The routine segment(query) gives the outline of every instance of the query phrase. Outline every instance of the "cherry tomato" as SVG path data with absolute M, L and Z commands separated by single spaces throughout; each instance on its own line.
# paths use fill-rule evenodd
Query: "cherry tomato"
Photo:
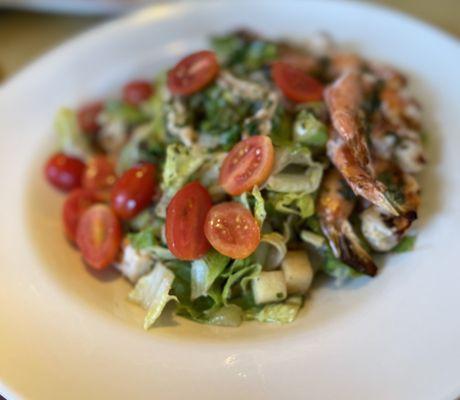
M 156 190 L 156 169 L 155 165 L 149 163 L 145 163 L 133 167 L 125 172 L 114 185 L 111 194 L 111 205 L 116 214 L 123 220 L 131 219 L 151 203 Z
M 121 242 L 122 236 L 121 224 L 114 213 L 108 206 L 101 204 L 95 204 L 86 210 L 81 216 L 78 224 L 76 236 L 76 241 L 84 259 L 90 266 L 96 269 L 101 269 L 105 268 L 115 261 L 118 254 Z
M 67 196 L 62 209 L 62 218 L 66 235 L 70 241 L 75 241 L 78 224 L 80 218 L 84 211 L 94 204 L 96 200 L 91 191 L 79 188 L 74 190 Z
M 212 200 L 207 190 L 198 182 L 193 182 L 188 184 L 178 191 L 169 204 L 167 209 L 166 222 L 166 236 L 168 248 L 178 258 L 184 260 L 193 260 L 202 257 L 209 250 L 210 245 L 204 234 L 204 223 L 207 214 L 212 205 Z
M 122 96 L 124 101 L 125 102 L 133 106 L 137 106 L 143 102 L 150 98 L 153 93 L 153 88 L 151 83 L 147 81 L 138 80 L 127 83 L 123 88 L 123 92 Z
M 85 133 L 90 135 L 94 134 L 98 132 L 100 128 L 97 118 L 102 111 L 104 107 L 103 103 L 99 101 L 95 102 L 89 103 L 80 108 L 77 112 L 77 118 L 80 129 Z
M 64 191 L 68 191 L 81 186 L 82 177 L 85 169 L 85 164 L 78 158 L 68 156 L 62 153 L 57 153 L 49 158 L 45 166 L 45 175 L 48 181 L 55 187 Z
M 271 69 L 272 79 L 286 97 L 295 102 L 305 102 L 322 100 L 323 92 L 323 88 L 322 84 L 310 76 L 306 74 L 303 70 L 284 62 L 279 61 L 273 63 Z
M 199 51 L 188 56 L 182 59 L 173 69 L 168 72 L 168 88 L 173 94 L 180 95 L 190 95 L 200 90 L 214 80 L 219 71 L 219 66 L 215 54 L 210 51 Z
M 116 181 L 115 167 L 112 161 L 107 156 L 96 156 L 89 161 L 82 179 L 82 187 L 94 193 L 95 197 L 101 201 L 107 201 L 110 197 L 110 191 Z
M 234 146 L 224 160 L 220 173 L 219 182 L 226 192 L 232 195 L 239 195 L 246 191 L 252 190 L 253 187 L 262 183 L 267 179 L 271 172 L 274 161 L 274 149 L 271 140 L 268 136 L 253 136 L 242 141 Z
M 226 202 L 213 206 L 207 215 L 204 229 L 206 237 L 214 248 L 222 254 L 235 259 L 244 259 L 255 251 L 260 241 L 260 230 L 257 222 L 249 210 L 245 208 L 242 204 L 235 202 Z

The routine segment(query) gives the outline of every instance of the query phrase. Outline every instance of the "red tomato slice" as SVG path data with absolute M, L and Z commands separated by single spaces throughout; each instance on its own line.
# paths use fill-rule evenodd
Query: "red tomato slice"
M 99 115 L 102 111 L 104 107 L 103 103 L 99 101 L 95 102 L 89 103 L 80 108 L 77 112 L 77 118 L 79 126 L 82 131 L 87 134 L 94 134 L 98 132 L 100 127 L 98 120 L 97 121 Z
M 206 237 L 214 248 L 222 254 L 235 259 L 242 259 L 247 257 L 255 251 L 260 241 L 260 230 L 257 222 L 249 210 L 245 208 L 242 204 L 234 202 L 227 202 L 213 206 L 207 215 L 204 229 Z
M 303 102 L 318 101 L 323 99 L 323 85 L 315 79 L 305 73 L 303 70 L 281 61 L 273 62 L 271 69 L 272 78 L 284 95 L 291 100 L 299 103 Z
M 188 56 L 182 59 L 173 69 L 168 72 L 168 88 L 173 94 L 180 95 L 190 95 L 200 90 L 214 80 L 219 71 L 219 67 L 217 59 L 214 53 L 210 51 L 199 51 Z
M 166 236 L 168 248 L 178 258 L 184 260 L 193 260 L 202 257 L 209 250 L 210 245 L 204 233 L 204 223 L 207 214 L 212 205 L 212 200 L 207 190 L 198 182 L 193 182 L 188 184 L 178 191 L 169 204 L 167 209 L 166 222 Z
M 107 156 L 96 156 L 89 161 L 82 179 L 82 187 L 94 193 L 95 197 L 101 201 L 107 201 L 110 197 L 110 191 L 116 181 L 115 167 L 112 161 Z
M 232 195 L 239 195 L 246 191 L 252 190 L 253 187 L 262 183 L 267 179 L 271 172 L 274 161 L 274 149 L 271 140 L 268 136 L 253 136 L 235 145 L 226 157 L 221 168 L 219 180 L 220 184 L 226 192 Z
M 64 191 L 68 191 L 81 186 L 82 177 L 85 170 L 85 164 L 77 158 L 68 156 L 62 153 L 57 153 L 49 158 L 45 166 L 45 175 L 48 181 L 55 187 Z
M 74 190 L 67 196 L 62 209 L 62 218 L 65 231 L 67 238 L 72 241 L 75 241 L 78 224 L 81 215 L 96 201 L 91 191 L 79 188 Z
M 122 236 L 121 224 L 114 213 L 108 206 L 100 204 L 96 204 L 87 209 L 80 218 L 77 229 L 76 241 L 84 259 L 90 266 L 96 269 L 103 269 L 107 267 L 116 260 L 120 247 Z
M 123 88 L 123 92 L 122 96 L 124 101 L 125 102 L 133 106 L 137 106 L 143 102 L 149 99 L 153 93 L 153 87 L 151 83 L 147 81 L 138 80 L 127 83 Z
M 117 216 L 124 220 L 131 219 L 148 206 L 152 202 L 156 189 L 156 166 L 150 163 L 144 163 L 133 167 L 128 170 L 121 176 L 112 189 L 111 196 L 111 205 Z

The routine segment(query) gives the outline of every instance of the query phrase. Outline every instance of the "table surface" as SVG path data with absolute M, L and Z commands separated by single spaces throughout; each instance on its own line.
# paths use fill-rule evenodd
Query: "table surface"
M 109 19 L 108 17 L 58 15 L 8 10 L 0 10 L 0 81 L 4 78 L 11 76 L 21 68 L 51 48 L 65 40 L 77 34 Z M 406 12 L 441 28 L 455 36 L 460 38 L 460 0 L 362 0 L 374 3 L 382 4 Z

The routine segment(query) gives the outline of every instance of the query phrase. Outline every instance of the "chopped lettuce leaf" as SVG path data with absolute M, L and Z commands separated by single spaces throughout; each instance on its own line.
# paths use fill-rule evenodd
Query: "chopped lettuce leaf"
M 145 252 L 140 251 L 130 244 L 126 244 L 123 249 L 123 253 L 122 257 L 120 261 L 114 264 L 116 269 L 117 269 L 129 280 L 133 283 L 137 282 L 139 278 L 146 274 L 151 268 L 154 262 L 154 261 L 149 255 L 144 253 Z
M 177 299 L 169 294 L 174 280 L 174 274 L 160 262 L 157 262 L 151 272 L 140 279 L 137 283 L 135 287 L 130 293 L 128 299 L 140 305 L 147 310 L 147 314 L 144 320 L 144 329 L 149 329 L 156 321 L 169 300 Z
M 361 275 L 355 270 L 335 257 L 332 252 L 329 248 L 323 253 L 324 260 L 321 266 L 322 271 L 331 277 L 335 278 L 335 282 L 338 287 L 351 278 L 353 278 Z
M 221 307 L 214 311 L 207 313 L 206 318 L 203 318 L 202 322 L 212 325 L 232 327 L 237 327 L 242 324 L 243 318 L 243 313 L 240 307 L 234 304 L 229 304 L 229 305 Z
M 145 229 L 136 233 L 128 233 L 128 239 L 132 246 L 137 250 L 143 249 L 154 246 L 159 245 L 155 237 L 154 231 L 153 227 L 149 227 Z
M 277 149 L 275 163 L 272 174 L 266 182 L 266 187 L 270 190 L 277 192 L 287 193 L 292 192 L 303 192 L 307 194 L 313 193 L 318 189 L 321 182 L 324 168 L 322 164 L 313 160 L 311 151 L 307 146 L 286 146 Z M 293 165 L 307 167 L 305 171 L 292 173 L 288 172 L 282 172 L 287 167 Z
M 308 194 L 315 192 L 318 189 L 322 179 L 323 171 L 323 167 L 319 165 L 310 166 L 304 173 L 280 173 L 270 176 L 266 184 L 267 189 L 277 192 L 283 193 L 298 192 L 302 192 Z
M 285 146 L 292 142 L 292 122 L 290 117 L 283 107 L 280 105 L 278 105 L 271 122 L 272 122 L 272 131 L 270 135 L 272 141 L 275 146 Z
M 236 260 L 231 264 L 230 268 L 221 275 L 227 278 L 224 287 L 222 291 L 222 297 L 224 305 L 228 305 L 228 302 L 232 294 L 232 287 L 239 282 L 241 283 L 241 288 L 246 291 L 250 281 L 258 276 L 262 270 L 262 266 L 258 263 L 254 263 L 252 257 L 241 260 Z
M 238 34 L 230 34 L 232 35 L 218 36 L 211 38 L 211 44 L 216 53 L 221 64 L 234 70 L 239 73 L 245 73 L 259 69 L 264 65 L 277 58 L 278 52 L 278 48 L 276 44 L 271 42 L 255 38 L 251 40 Z
M 158 216 L 164 218 L 166 214 L 166 208 L 170 200 L 175 194 L 192 176 L 203 164 L 208 158 L 207 153 L 202 149 L 196 146 L 188 147 L 177 143 L 168 145 L 166 152 L 166 158 L 163 171 L 162 182 L 163 195 L 158 203 L 155 211 Z
M 293 322 L 297 316 L 303 302 L 302 296 L 291 296 L 284 301 L 279 303 L 275 303 L 266 305 L 260 310 L 254 309 L 245 315 L 247 319 L 254 319 L 260 322 L 269 323 L 275 323 L 284 324 Z
M 300 233 L 300 238 L 306 243 L 310 244 L 316 248 L 320 249 L 325 243 L 325 239 L 323 236 L 307 230 L 302 230 Z
M 158 224 L 161 220 L 155 217 L 154 214 L 153 208 L 147 208 L 128 221 L 129 228 L 135 231 L 140 231 L 149 227 L 153 224 Z
M 393 252 L 400 253 L 412 251 L 414 249 L 416 240 L 416 236 L 405 236 L 392 250 Z
M 265 202 L 259 189 L 256 185 L 252 190 L 252 194 L 253 196 L 255 201 L 254 206 L 254 215 L 259 227 L 261 227 L 267 215 L 267 213 L 265 209 Z
M 105 105 L 105 112 L 110 120 L 119 120 L 129 126 L 136 125 L 142 123 L 146 121 L 148 117 L 138 108 L 130 105 L 122 101 L 118 100 L 108 100 Z
M 156 237 L 158 233 L 155 226 L 151 226 L 139 232 L 128 234 L 128 238 L 133 247 L 137 250 L 141 250 L 145 253 L 150 254 L 154 259 L 161 260 L 174 260 L 175 256 L 166 248 L 160 245 Z
M 314 146 L 325 146 L 328 138 L 328 132 L 326 126 L 313 115 L 314 114 L 305 110 L 301 110 L 297 116 L 294 125 L 294 137 L 298 143 Z
M 259 246 L 257 248 L 255 255 L 257 262 L 261 264 L 265 270 L 270 270 L 275 268 L 279 266 L 284 258 L 287 252 L 286 242 L 286 238 L 278 232 L 271 232 L 262 235 Z
M 213 249 L 211 249 L 203 258 L 192 261 L 191 278 L 191 299 L 193 300 L 201 296 L 206 296 L 213 283 L 220 275 L 224 270 L 230 259 Z
M 86 136 L 81 132 L 77 120 L 76 112 L 67 108 L 61 108 L 55 117 L 54 126 L 57 136 L 57 140 L 59 151 L 60 151 L 67 155 L 83 159 L 87 158 L 92 153 Z
M 314 214 L 315 206 L 313 197 L 309 194 L 301 192 L 291 193 L 278 193 L 274 192 L 269 194 L 269 201 L 276 211 L 286 214 L 290 214 L 299 215 L 303 219 L 307 218 Z

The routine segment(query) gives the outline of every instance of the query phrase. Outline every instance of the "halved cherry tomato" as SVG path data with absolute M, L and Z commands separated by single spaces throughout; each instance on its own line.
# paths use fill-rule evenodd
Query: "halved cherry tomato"
M 322 100 L 323 92 L 323 85 L 315 79 L 305 73 L 303 70 L 282 61 L 273 62 L 271 69 L 272 79 L 286 97 L 295 102 L 305 102 Z
M 116 177 L 114 164 L 107 156 L 96 156 L 89 161 L 82 179 L 82 187 L 94 193 L 95 197 L 101 201 L 107 201 L 110 197 L 110 191 L 116 181 Z
M 62 218 L 66 235 L 70 241 L 75 241 L 78 224 L 81 215 L 92 205 L 96 202 L 92 192 L 85 189 L 78 188 L 73 190 L 67 197 L 62 208 Z
M 219 67 L 217 59 L 214 53 L 210 51 L 199 51 L 184 58 L 172 69 L 168 73 L 168 80 L 167 82 L 169 90 L 174 94 L 179 95 L 189 95 L 198 91 L 210 83 L 217 75 L 219 71 Z
M 76 241 L 84 259 L 90 266 L 96 269 L 101 269 L 105 268 L 115 261 L 118 254 L 121 242 L 122 236 L 121 224 L 114 213 L 108 206 L 101 204 L 95 204 L 86 210 L 80 218 L 77 229 Z
M 235 145 L 226 157 L 221 168 L 219 180 L 220 184 L 226 192 L 232 195 L 239 195 L 246 191 L 252 190 L 253 187 L 262 183 L 267 179 L 271 172 L 274 161 L 274 149 L 271 140 L 268 136 L 252 136 Z
M 245 208 L 242 204 L 235 202 L 226 202 L 213 206 L 207 215 L 204 229 L 206 237 L 214 248 L 222 254 L 235 259 L 244 259 L 255 251 L 260 241 L 260 230 L 257 222 L 249 210 Z
M 121 176 L 112 189 L 111 196 L 111 205 L 117 216 L 124 220 L 131 219 L 151 203 L 156 190 L 156 166 L 150 163 L 144 163 L 133 167 L 128 170 Z
M 64 191 L 68 191 L 81 186 L 82 177 L 85 170 L 85 164 L 78 158 L 68 156 L 62 153 L 57 153 L 49 158 L 45 166 L 45 175 L 48 181 L 55 187 Z
M 151 83 L 147 81 L 140 80 L 136 80 L 128 83 L 123 88 L 122 99 L 127 103 L 133 106 L 137 106 L 143 102 L 150 98 L 153 93 L 153 88 Z
M 166 236 L 168 248 L 178 258 L 184 260 L 193 260 L 202 257 L 209 250 L 210 245 L 204 233 L 204 225 L 206 216 L 212 205 L 212 200 L 207 190 L 198 182 L 193 182 L 188 184 L 178 191 L 169 204 L 167 209 L 166 222 Z
M 87 134 L 94 134 L 98 132 L 100 128 L 99 123 L 97 119 L 99 115 L 102 111 L 104 107 L 103 102 L 97 101 L 82 106 L 77 112 L 77 118 L 79 126 L 82 131 Z

